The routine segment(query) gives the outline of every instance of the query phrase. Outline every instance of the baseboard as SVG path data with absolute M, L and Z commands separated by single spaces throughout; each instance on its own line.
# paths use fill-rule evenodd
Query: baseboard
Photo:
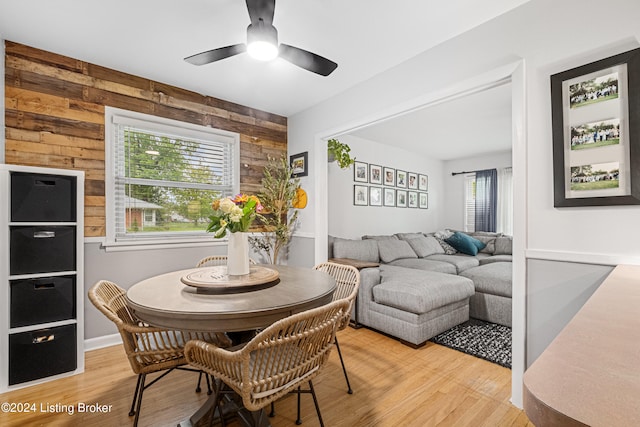
M 115 333 L 117 334 L 107 335 L 95 338 L 87 339 L 84 342 L 84 348 L 85 352 L 107 347 L 115 345 L 122 344 L 122 339 L 120 333 Z

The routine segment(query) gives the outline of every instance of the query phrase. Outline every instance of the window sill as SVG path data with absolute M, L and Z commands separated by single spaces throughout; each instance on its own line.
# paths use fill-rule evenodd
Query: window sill
M 216 246 L 227 246 L 227 239 L 216 239 L 211 236 L 207 238 L 193 239 L 156 239 L 120 241 L 115 242 L 111 241 L 102 242 L 101 248 L 108 252 L 132 251 L 181 248 Z

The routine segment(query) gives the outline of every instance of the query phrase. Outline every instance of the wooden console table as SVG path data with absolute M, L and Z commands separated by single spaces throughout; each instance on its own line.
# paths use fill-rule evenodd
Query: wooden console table
M 640 344 L 638 332 L 640 328 L 640 266 L 620 265 L 615 268 L 576 315 L 524 374 L 524 409 L 529 419 L 537 426 L 640 426 L 640 366 L 639 362 Z

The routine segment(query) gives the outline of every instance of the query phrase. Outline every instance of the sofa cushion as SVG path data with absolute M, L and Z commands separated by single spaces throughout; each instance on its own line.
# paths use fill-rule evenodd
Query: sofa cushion
M 424 234 L 420 232 L 415 232 L 413 233 L 396 233 L 395 235 L 398 239 L 405 240 L 413 239 L 424 236 Z
M 480 265 L 483 265 L 496 262 L 512 262 L 512 255 L 496 255 L 492 256 L 480 258 L 479 257 L 479 261 Z
M 508 262 L 495 262 L 472 268 L 460 273 L 461 276 L 466 277 L 472 280 L 474 284 L 476 292 L 508 297 L 512 297 L 512 263 Z
M 432 236 L 428 236 L 420 235 L 419 237 L 408 239 L 406 240 L 419 258 L 423 258 L 437 253 L 445 253 L 438 241 Z
M 479 250 L 484 248 L 485 244 L 481 242 L 481 241 L 461 232 L 456 232 L 444 241 L 454 247 L 457 251 L 465 254 L 475 256 Z
M 452 274 L 457 274 L 456 267 L 452 264 L 446 262 L 426 259 L 427 258 L 404 258 L 395 260 L 388 264 L 408 268 L 422 270 Z
M 408 243 L 404 240 L 392 239 L 377 240 L 380 258 L 383 262 L 388 263 L 401 258 L 417 258 L 416 254 Z
M 493 254 L 495 250 L 495 246 L 496 236 L 478 235 L 471 233 L 470 235 L 476 239 L 482 242 L 485 246 L 481 249 L 479 249 L 479 253 Z
M 479 260 L 475 257 L 470 256 L 466 255 L 453 255 L 439 254 L 435 254 L 425 258 L 430 260 L 441 261 L 449 263 L 455 266 L 458 274 L 463 271 L 468 269 L 479 265 Z
M 394 235 L 363 235 L 362 238 L 364 240 L 386 240 L 390 239 L 395 240 L 398 238 Z
M 512 255 L 512 237 L 508 236 L 500 236 L 496 238 L 494 255 Z
M 334 238 L 333 243 L 333 257 L 338 258 L 347 258 L 371 262 L 379 262 L 378 242 L 374 240 L 353 240 L 337 238 Z
M 420 280 L 390 280 L 377 285 L 373 289 L 374 302 L 417 314 L 422 314 L 453 303 L 467 299 L 474 294 L 474 287 L 472 281 L 464 277 L 433 272 L 422 272 Z

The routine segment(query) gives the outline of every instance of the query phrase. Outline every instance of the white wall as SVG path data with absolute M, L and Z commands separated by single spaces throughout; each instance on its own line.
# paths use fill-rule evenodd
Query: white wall
M 464 230 L 464 219 L 465 189 L 464 185 L 465 175 L 460 175 L 452 176 L 453 172 L 471 171 L 497 168 L 498 169 L 512 166 L 512 155 L 511 151 L 506 151 L 482 156 L 459 159 L 444 162 L 444 174 L 443 176 L 445 197 L 443 204 L 443 209 L 446 214 L 444 218 L 444 223 L 438 228 L 450 228 L 460 230 Z
M 391 146 L 352 136 L 342 136 L 340 141 L 349 145 L 357 161 L 416 173 L 425 174 L 429 177 L 429 209 L 367 206 L 353 206 L 353 184 L 370 185 L 374 184 L 354 182 L 354 168 L 340 169 L 335 162 L 328 164 L 329 214 L 329 234 L 337 237 L 358 239 L 365 234 L 392 234 L 400 232 L 435 231 L 438 225 L 442 206 L 442 161 L 419 155 Z

